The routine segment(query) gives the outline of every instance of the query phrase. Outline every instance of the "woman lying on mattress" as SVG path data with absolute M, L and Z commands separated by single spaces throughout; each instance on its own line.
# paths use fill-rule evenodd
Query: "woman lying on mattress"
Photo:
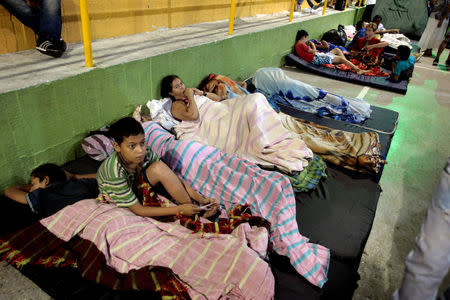
M 336 130 L 327 130 L 314 124 L 299 120 L 284 114 L 278 114 L 272 109 L 264 96 L 258 93 L 219 102 L 215 102 L 202 95 L 195 95 L 195 89 L 186 88 L 177 76 L 171 75 L 163 79 L 161 90 L 162 96 L 171 98 L 165 105 L 167 111 L 174 119 L 169 127 L 165 126 L 169 130 L 173 129 L 178 139 L 190 139 L 218 148 L 227 153 L 234 154 L 240 157 L 265 167 L 276 167 L 286 172 L 301 171 L 308 165 L 312 157 L 311 150 L 328 161 L 346 168 L 363 172 L 378 173 L 383 162 L 377 134 L 368 132 L 362 133 L 353 133 Z M 256 84 L 267 92 L 276 87 L 283 88 L 282 83 L 275 80 L 283 78 L 279 73 L 280 69 L 263 69 L 255 74 Z M 297 96 L 300 92 L 313 94 L 320 93 L 310 86 L 306 85 L 298 87 L 284 77 L 285 83 L 291 87 L 290 93 Z M 355 99 L 355 103 L 367 113 L 370 109 L 368 104 Z M 332 101 L 344 101 L 347 107 L 349 103 L 335 95 L 328 95 Z M 326 96 L 324 91 L 322 98 Z
M 383 55 L 382 57 L 383 48 L 388 46 L 388 42 L 381 42 L 375 35 L 375 31 L 378 25 L 374 23 L 368 23 L 366 27 L 365 37 L 358 39 L 354 44 L 351 51 L 351 57 L 371 67 L 379 67 L 382 61 Z
M 178 139 L 191 139 L 218 148 L 227 153 L 234 154 L 251 162 L 270 168 L 277 167 L 286 172 L 301 171 L 306 167 L 313 156 L 311 151 L 302 140 L 298 138 L 283 127 L 278 115 L 272 108 L 262 94 L 258 93 L 219 102 L 212 101 L 209 97 L 211 93 L 201 92 L 193 88 L 186 88 L 180 78 L 174 75 L 164 77 L 161 86 L 161 96 L 171 98 L 170 113 L 178 122 L 173 128 Z
M 308 39 L 309 34 L 304 30 L 298 30 L 296 38 L 295 51 L 297 55 L 307 61 L 316 65 L 339 64 L 344 64 L 354 70 L 358 74 L 363 74 L 367 72 L 359 68 L 352 63 L 353 62 L 348 61 L 342 52 L 339 48 L 335 48 L 327 53 L 322 53 L 317 51 L 314 43 L 308 42 L 309 46 L 306 44 Z

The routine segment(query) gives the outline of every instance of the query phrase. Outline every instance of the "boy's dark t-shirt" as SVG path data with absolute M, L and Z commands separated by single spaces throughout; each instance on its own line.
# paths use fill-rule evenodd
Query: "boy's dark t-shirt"
M 45 218 L 57 212 L 63 208 L 84 199 L 96 198 L 98 195 L 98 187 L 96 179 L 81 179 L 77 180 L 64 182 L 57 182 L 44 189 L 39 188 L 30 193 L 27 194 L 26 198 L 31 210 L 41 218 Z

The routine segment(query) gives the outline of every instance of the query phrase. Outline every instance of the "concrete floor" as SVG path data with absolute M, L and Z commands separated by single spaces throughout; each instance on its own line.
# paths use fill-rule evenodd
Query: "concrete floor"
M 367 99 L 371 104 L 388 108 L 400 112 L 400 118 L 397 131 L 394 137 L 380 184 L 383 190 L 379 202 L 373 228 L 366 247 L 359 270 L 361 278 L 353 299 L 387 299 L 400 284 L 406 255 L 413 246 L 414 238 L 420 227 L 435 184 L 450 152 L 450 113 L 450 87 L 449 74 L 443 66 L 433 68 L 431 58 L 423 58 L 417 65 L 406 96 L 362 86 L 323 78 L 291 69 L 285 69 L 288 76 L 339 94 Z M 193 41 L 207 43 L 222 38 L 227 38 L 227 22 L 223 21 L 196 25 L 120 38 L 97 41 L 93 44 L 94 52 L 94 61 L 97 66 L 105 66 L 118 63 L 123 59 L 134 60 L 143 55 L 156 55 L 162 51 L 171 51 L 171 46 L 177 47 L 176 43 L 164 43 L 162 36 L 181 41 L 184 47 L 192 46 L 188 41 Z M 0 56 L 0 70 L 9 71 L 0 76 L 0 91 L 4 92 L 23 87 L 24 82 L 33 85 L 88 71 L 83 67 L 82 44 L 71 44 L 67 55 L 60 59 L 48 58 L 33 50 Z M 0 299 L 49 299 L 50 297 L 12 267 L 0 263 Z M 241 34 L 249 30 L 257 30 L 286 23 L 286 14 L 249 18 L 236 21 L 235 34 Z M 121 54 L 114 45 L 127 45 Z M 444 286 L 450 286 L 450 278 L 446 278 Z M 441 63 L 445 61 L 448 49 L 441 58 Z M 206 27 L 209 31 L 207 36 L 202 34 Z M 310 18 L 316 16 L 304 16 L 301 18 Z
M 372 230 L 365 248 L 359 270 L 361 278 L 353 298 L 357 300 L 376 299 L 388 299 L 401 283 L 405 258 L 413 246 L 415 237 L 425 216 L 432 192 L 450 153 L 450 74 L 444 66 L 449 51 L 445 50 L 440 59 L 441 64 L 437 67 L 432 66 L 432 58 L 423 57 L 417 64 L 406 95 L 399 94 L 339 81 L 331 80 L 294 69 L 284 69 L 289 77 L 344 95 L 364 98 L 371 104 L 394 110 L 400 113 L 398 127 L 394 136 L 380 183 L 383 191 L 380 197 Z M 450 285 L 450 275 L 449 273 L 441 286 L 441 292 Z

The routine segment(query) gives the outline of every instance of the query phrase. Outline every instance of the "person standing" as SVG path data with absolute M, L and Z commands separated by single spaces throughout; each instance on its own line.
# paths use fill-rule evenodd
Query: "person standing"
M 419 235 L 417 236 L 414 249 L 407 255 L 405 272 L 401 286 L 392 296 L 391 300 L 435 300 L 442 281 L 450 269 L 450 156 L 446 166 L 442 172 L 440 179 L 433 193 L 431 201 L 429 205 L 426 217 L 422 225 Z M 450 286 L 445 293 L 445 299 L 449 299 Z
M 64 53 L 67 48 L 65 41 L 61 37 L 62 24 L 61 11 L 61 0 L 39 0 L 40 6 L 39 8 L 28 5 L 25 0 L 0 0 L 0 4 L 4 6 L 7 10 L 26 26 L 32 29 L 37 36 L 36 49 L 42 53 L 54 57 L 59 57 Z
M 376 4 L 376 0 L 367 0 L 366 5 L 362 19 L 363 21 L 368 23 L 371 22 L 372 18 L 371 19 L 372 12 Z
M 449 0 L 439 0 L 434 7 L 430 15 L 425 29 L 419 41 L 418 45 L 421 49 L 425 49 L 424 56 L 432 56 L 432 48 L 438 48 L 445 36 L 447 28 L 449 22 L 448 18 L 450 11 L 450 4 Z

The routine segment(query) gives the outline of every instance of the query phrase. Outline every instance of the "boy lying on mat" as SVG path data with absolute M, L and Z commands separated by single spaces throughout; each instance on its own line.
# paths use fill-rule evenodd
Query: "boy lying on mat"
M 63 208 L 76 202 L 84 199 L 97 197 L 98 193 L 97 183 L 95 179 L 95 174 L 83 174 L 85 175 L 72 174 L 64 170 L 55 164 L 48 163 L 39 166 L 32 171 L 30 175 L 30 184 L 26 185 L 20 185 L 9 187 L 5 192 L 5 196 L 19 203 L 28 204 L 33 213 L 39 218 L 45 218 L 55 213 Z

